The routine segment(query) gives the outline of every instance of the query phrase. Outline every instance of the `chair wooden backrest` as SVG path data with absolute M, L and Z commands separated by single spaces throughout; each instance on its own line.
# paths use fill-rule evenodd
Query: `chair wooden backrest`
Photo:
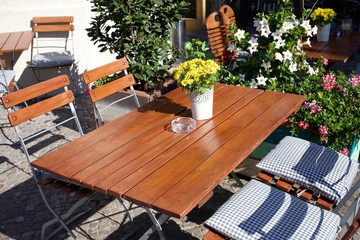
M 10 124 L 14 127 L 24 122 L 34 118 L 50 111 L 68 104 L 73 108 L 73 104 L 72 103 L 75 99 L 72 91 L 67 89 L 67 85 L 69 85 L 70 81 L 67 75 L 62 75 L 20 90 L 2 97 L 3 104 L 7 108 L 9 112 L 8 116 Z M 27 107 L 16 110 L 11 108 L 23 102 L 42 96 L 60 88 L 64 88 L 64 92 L 58 94 L 54 96 L 38 102 Z
M 209 44 L 211 51 L 214 55 L 215 56 L 215 60 L 219 63 L 221 62 L 223 57 L 223 53 L 226 48 L 225 36 L 223 30 L 220 13 L 218 12 L 213 12 L 207 17 L 206 22 L 206 26 Z
M 116 103 L 124 100 L 128 98 L 133 97 L 136 107 L 140 107 L 140 104 L 136 95 L 135 91 L 133 87 L 136 83 L 134 78 L 132 74 L 128 74 L 127 70 L 129 67 L 128 61 L 124 58 L 122 58 L 112 62 L 87 71 L 82 74 L 83 79 L 89 87 L 89 93 L 95 109 L 96 113 L 101 121 L 101 125 L 104 125 L 103 115 L 100 113 L 107 108 Z M 98 101 L 126 88 L 130 88 L 131 94 L 125 97 L 117 99 L 101 109 L 97 104 Z M 92 83 L 105 77 L 111 77 L 112 81 L 106 83 L 106 84 L 99 86 L 93 89 L 91 85 Z
M 227 5 L 223 5 L 218 12 L 214 12 L 209 15 L 206 20 L 206 26 L 209 44 L 212 52 L 214 55 L 217 62 L 220 63 L 223 61 L 223 56 L 224 52 L 227 48 L 229 46 L 230 42 L 227 37 L 230 32 L 228 27 L 234 23 L 236 28 L 236 21 L 235 14 L 232 8 Z
M 51 47 L 55 48 L 59 48 L 64 50 L 68 50 L 69 40 L 72 40 L 72 34 L 74 30 L 74 24 L 73 26 L 74 18 L 71 16 L 54 16 L 50 17 L 33 17 L 32 22 L 32 30 L 34 33 L 35 43 L 33 43 L 33 48 L 37 50 L 36 54 L 39 54 L 42 48 L 47 49 L 44 51 L 48 51 Z M 53 41 L 62 42 L 59 44 L 47 44 L 41 45 L 40 41 L 42 37 L 44 37 L 46 41 L 50 41 L 51 38 L 53 43 Z M 55 35 L 54 33 L 64 33 L 60 35 Z M 46 33 L 53 33 L 52 35 L 50 34 L 46 35 Z M 44 36 L 41 36 L 42 33 Z

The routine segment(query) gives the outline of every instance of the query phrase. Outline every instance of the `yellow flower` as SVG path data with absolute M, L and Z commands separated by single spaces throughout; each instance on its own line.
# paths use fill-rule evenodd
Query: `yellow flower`
M 312 12 L 310 16 L 313 21 L 316 25 L 323 26 L 327 24 L 332 22 L 336 16 L 336 14 L 334 10 L 330 8 L 317 8 Z
M 181 64 L 174 70 L 173 75 L 174 79 L 176 80 L 180 87 L 184 88 L 188 92 L 203 92 L 207 89 L 211 88 L 215 83 L 219 81 L 218 73 L 221 67 L 213 60 L 206 60 L 195 58 L 196 59 L 188 60 Z

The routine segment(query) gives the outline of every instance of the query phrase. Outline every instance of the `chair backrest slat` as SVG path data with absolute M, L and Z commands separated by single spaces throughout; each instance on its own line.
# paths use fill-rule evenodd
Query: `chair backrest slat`
M 74 101 L 76 99 L 75 98 L 71 90 L 68 90 L 55 96 L 29 106 L 10 113 L 8 114 L 8 118 L 12 126 L 16 126 L 26 121 L 41 115 L 54 109 L 58 108 L 67 104 Z
M 96 88 L 90 91 L 90 95 L 93 102 L 96 102 L 108 96 L 133 85 L 136 83 L 134 78 L 132 74 L 129 74 L 106 84 Z
M 120 59 L 112 62 L 93 69 L 85 72 L 83 74 L 83 78 L 86 84 L 89 84 L 95 81 L 112 74 L 118 72 L 122 71 L 128 68 L 129 66 L 128 62 L 125 57 Z
M 74 20 L 73 16 L 47 16 L 42 17 L 33 17 L 33 23 L 41 24 L 52 23 L 72 23 Z
M 61 75 L 46 81 L 40 83 L 15 92 L 10 95 L 7 95 L 3 96 L 3 103 L 6 108 L 12 107 L 19 104 L 29 100 L 43 95 L 52 91 L 66 86 L 70 84 L 69 76 L 65 75 Z
M 36 25 L 38 26 L 33 26 L 33 32 L 65 32 L 74 31 L 74 25 Z

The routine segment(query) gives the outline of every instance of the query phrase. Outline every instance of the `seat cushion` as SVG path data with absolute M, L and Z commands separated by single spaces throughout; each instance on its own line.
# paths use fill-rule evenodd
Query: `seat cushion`
M 335 239 L 340 228 L 340 216 L 328 211 L 308 203 L 276 188 L 255 180 L 252 180 L 236 193 L 211 216 L 204 224 L 210 228 L 232 239 L 250 240 L 255 239 L 277 240 L 282 239 L 322 239 Z
M 359 163 L 342 154 L 325 147 L 310 142 L 305 140 L 288 136 L 281 140 L 279 144 L 256 165 L 261 169 L 291 182 L 297 183 L 317 193 L 327 197 L 332 200 L 339 202 L 346 194 L 349 191 L 358 171 Z
M 46 67 L 53 67 L 71 65 L 74 61 L 70 51 L 56 51 L 52 52 L 48 52 L 39 54 L 33 56 L 32 63 L 30 63 L 30 67 L 39 67 L 37 68 Z

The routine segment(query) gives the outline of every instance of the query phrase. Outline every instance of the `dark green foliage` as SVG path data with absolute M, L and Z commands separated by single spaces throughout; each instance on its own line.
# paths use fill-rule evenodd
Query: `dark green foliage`
M 170 66 L 176 59 L 178 55 L 178 51 L 172 46 L 171 41 L 172 30 L 187 10 L 188 2 L 179 0 L 169 0 L 165 1 L 155 0 L 89 0 L 93 5 L 91 11 L 96 13 L 90 23 L 91 27 L 87 29 L 88 35 L 94 43 L 98 45 L 101 53 L 108 50 L 112 53 L 116 54 L 117 58 L 126 57 L 130 65 L 129 69 L 134 75 L 137 80 L 145 89 L 154 87 L 159 83 Z

